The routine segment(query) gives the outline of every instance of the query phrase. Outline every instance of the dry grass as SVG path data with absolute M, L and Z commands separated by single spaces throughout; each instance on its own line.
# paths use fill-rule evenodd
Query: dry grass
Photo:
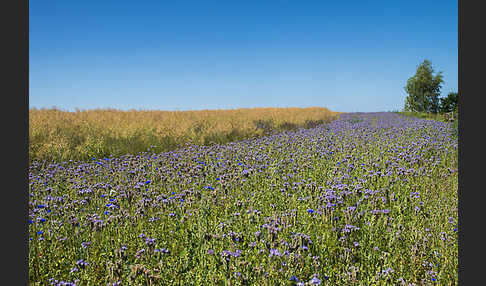
M 248 108 L 228 110 L 170 111 L 139 111 L 135 110 L 123 111 L 112 109 L 106 109 L 84 110 L 73 112 L 62 111 L 57 109 L 29 109 L 29 156 L 31 161 L 36 160 L 58 161 L 69 160 L 86 160 L 92 157 L 104 157 L 139 153 L 150 148 L 156 152 L 169 151 L 187 144 L 200 144 L 223 143 L 265 135 L 274 132 L 295 129 L 299 127 L 309 128 L 323 123 L 327 123 L 337 118 L 341 112 L 333 112 L 326 108 L 318 107 L 304 108 Z

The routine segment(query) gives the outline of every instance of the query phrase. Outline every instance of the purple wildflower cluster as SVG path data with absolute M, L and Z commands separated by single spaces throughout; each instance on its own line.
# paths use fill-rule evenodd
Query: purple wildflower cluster
M 431 205 L 434 197 L 439 197 L 439 183 L 457 178 L 457 140 L 453 136 L 452 124 L 399 116 L 393 113 L 349 113 L 328 124 L 309 129 L 301 129 L 220 145 L 200 146 L 192 145 L 166 153 L 156 154 L 147 152 L 82 162 L 71 161 L 58 163 L 34 162 L 29 166 L 29 281 L 47 283 L 43 279 L 58 267 L 56 251 L 83 254 L 67 264 L 59 279 L 69 280 L 73 277 L 104 277 L 106 266 L 98 261 L 116 261 L 125 265 L 110 271 L 110 275 L 128 285 L 136 280 L 122 271 L 132 265 L 145 265 L 150 269 L 133 276 L 159 280 L 151 284 L 170 284 L 177 270 L 213 271 L 211 275 L 226 273 L 231 277 L 217 278 L 241 280 L 241 284 L 258 283 L 268 278 L 310 285 L 320 285 L 322 280 L 351 278 L 350 282 L 335 280 L 334 284 L 352 283 L 352 279 L 376 275 L 380 279 L 399 279 L 399 265 L 383 269 L 377 266 L 357 267 L 370 257 L 378 261 L 400 261 L 409 266 L 412 255 L 425 256 L 414 253 L 435 245 L 452 250 L 457 239 L 457 201 L 441 199 L 441 210 Z M 403 255 L 393 260 L 387 258 L 393 251 L 389 245 L 404 245 L 411 251 L 409 258 Z M 431 269 L 419 265 L 428 279 L 439 279 L 440 269 Z M 321 271 L 336 266 L 331 279 Z M 50 279 L 51 285 L 76 285 L 65 282 Z M 356 265 L 357 270 L 348 275 L 347 265 Z M 441 226 L 434 227 L 439 217 L 443 217 Z M 104 255 L 92 260 L 91 255 Z M 422 231 L 427 227 L 434 231 Z

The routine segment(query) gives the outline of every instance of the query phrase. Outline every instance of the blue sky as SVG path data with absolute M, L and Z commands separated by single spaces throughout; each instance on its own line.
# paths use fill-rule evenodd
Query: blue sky
M 56 107 L 65 110 L 104 108 L 150 110 L 177 110 L 226 109 L 246 107 L 299 107 L 320 106 L 343 112 L 366 112 L 402 110 L 406 95 L 404 89 L 407 79 L 415 74 L 416 66 L 425 59 L 430 60 L 435 71 L 442 71 L 445 82 L 442 88 L 442 95 L 458 90 L 458 1 L 182 1 L 105 1 L 30 1 L 29 38 L 29 107 L 44 108 Z

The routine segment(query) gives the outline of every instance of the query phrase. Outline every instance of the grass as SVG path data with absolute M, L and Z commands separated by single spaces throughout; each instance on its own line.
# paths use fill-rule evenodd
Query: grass
M 446 114 L 440 113 L 415 112 L 406 112 L 392 111 L 395 113 L 405 116 L 410 117 L 419 118 L 427 120 L 432 120 L 442 122 L 450 122 L 447 117 Z M 454 136 L 457 140 L 459 129 L 458 120 L 458 116 L 456 113 L 454 120 L 452 121 L 452 125 L 453 131 L 452 136 Z
M 155 152 L 168 151 L 191 144 L 208 145 L 215 143 L 219 144 L 262 136 L 277 132 L 314 127 L 320 124 L 328 123 L 338 117 L 340 113 L 331 111 L 326 108 L 314 107 L 310 108 L 264 108 L 221 110 L 179 111 L 123 111 L 111 109 L 104 109 L 70 112 L 53 109 L 29 109 L 29 160 L 45 160 L 53 162 L 59 162 L 65 160 L 87 160 L 93 157 L 98 158 L 140 153 L 149 149 Z
M 396 112 L 399 114 L 406 116 L 419 118 L 429 120 L 433 120 L 443 122 L 447 122 L 447 120 L 445 114 L 437 113 L 417 112 L 413 112 L 407 111 L 409 112 L 402 111 L 404 112 Z
M 86 163 L 76 162 L 47 163 L 42 161 L 31 162 L 29 171 L 29 285 L 68 282 L 89 285 L 295 285 L 297 280 L 310 285 L 318 280 L 327 285 L 457 285 L 458 254 L 457 243 L 457 142 L 451 124 L 388 113 L 343 114 L 333 122 L 310 129 L 292 130 L 252 139 L 208 146 L 191 146 L 165 153 L 145 152 L 136 155 L 112 156 Z

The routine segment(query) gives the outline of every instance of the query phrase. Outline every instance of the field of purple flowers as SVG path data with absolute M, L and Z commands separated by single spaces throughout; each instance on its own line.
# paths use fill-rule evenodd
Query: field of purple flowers
M 401 116 L 395 113 L 345 113 L 338 120 L 310 129 L 303 129 L 223 145 L 195 146 L 160 154 L 150 153 L 95 159 L 87 163 L 70 161 L 59 163 L 32 162 L 29 168 L 29 281 L 32 285 L 116 285 L 392 285 L 457 285 L 457 234 L 458 146 L 456 132 L 450 123 Z

